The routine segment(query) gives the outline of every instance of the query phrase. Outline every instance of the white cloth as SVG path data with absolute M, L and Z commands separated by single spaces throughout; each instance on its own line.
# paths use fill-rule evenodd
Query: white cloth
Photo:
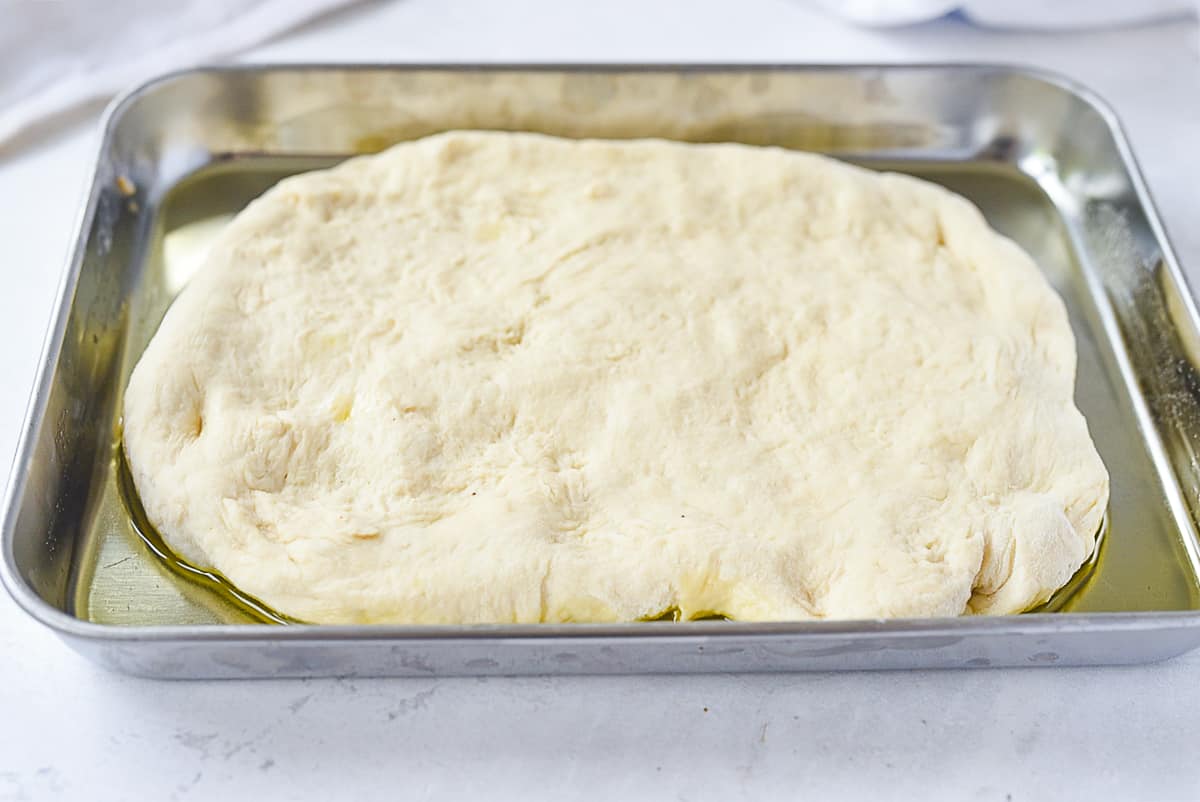
M 1197 0 L 816 0 L 817 4 L 833 14 L 859 25 L 885 27 L 925 22 L 956 12 L 976 25 L 999 28 L 1061 30 L 1119 26 L 1149 22 L 1197 13 Z
M 90 101 L 100 100 L 159 74 L 231 55 L 348 3 L 353 0 L 114 0 L 0 0 L 0 146 L 36 123 Z

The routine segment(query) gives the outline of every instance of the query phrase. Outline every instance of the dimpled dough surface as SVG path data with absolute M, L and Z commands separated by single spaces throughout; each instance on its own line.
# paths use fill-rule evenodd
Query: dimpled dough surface
M 1107 475 L 1072 398 L 1076 354 L 1063 303 L 1024 251 L 991 230 L 970 203 L 927 182 L 860 169 L 818 156 L 750 146 L 565 140 L 516 133 L 447 133 L 283 181 L 235 218 L 168 313 L 130 378 L 124 409 L 124 440 L 133 477 L 149 519 L 177 552 L 289 615 L 312 622 L 507 622 L 632 620 L 677 608 L 684 618 L 712 612 L 748 620 L 1013 613 L 1044 601 L 1090 556 L 1108 498 Z

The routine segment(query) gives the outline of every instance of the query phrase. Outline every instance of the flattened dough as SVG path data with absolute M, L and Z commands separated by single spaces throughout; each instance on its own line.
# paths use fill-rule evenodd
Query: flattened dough
M 310 622 L 507 622 L 632 620 L 677 608 L 684 618 L 711 612 L 747 620 L 1009 614 L 1043 601 L 1089 557 L 1108 497 L 1108 477 L 1073 399 L 1075 350 L 1063 304 L 1027 254 L 989 228 L 969 202 L 929 183 L 780 149 L 641 141 L 570 141 L 534 135 L 459 132 L 438 135 L 281 182 L 235 218 L 169 311 L 131 377 L 124 406 L 124 444 L 148 518 L 185 560 L 214 569 L 279 611 Z

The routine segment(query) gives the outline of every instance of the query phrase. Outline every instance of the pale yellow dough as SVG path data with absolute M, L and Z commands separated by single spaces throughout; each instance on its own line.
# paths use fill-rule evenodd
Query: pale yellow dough
M 1108 496 L 1108 477 L 1073 399 L 1075 344 L 1061 300 L 1024 251 L 991 230 L 970 203 L 932 184 L 780 149 L 641 141 L 578 141 L 503 133 L 447 133 L 283 181 L 235 219 L 169 311 L 132 375 L 125 398 L 124 441 L 136 486 L 150 520 L 185 560 L 211 568 L 282 613 L 311 622 L 507 622 L 632 620 L 677 608 L 685 617 L 714 612 L 745 620 L 929 616 L 1018 612 L 1048 598 L 1091 554 Z

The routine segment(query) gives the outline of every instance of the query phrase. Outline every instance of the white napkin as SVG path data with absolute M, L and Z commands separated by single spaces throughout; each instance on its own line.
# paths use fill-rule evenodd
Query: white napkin
M 0 146 L 38 122 L 68 111 L 85 102 L 103 99 L 158 74 L 228 56 L 354 0 L 0 0 Z
M 1197 13 L 1197 0 L 815 0 L 826 11 L 859 25 L 883 27 L 912 24 L 934 20 L 956 11 L 973 24 L 988 27 L 1034 30 L 1060 30 L 1111 27 L 1150 22 Z

